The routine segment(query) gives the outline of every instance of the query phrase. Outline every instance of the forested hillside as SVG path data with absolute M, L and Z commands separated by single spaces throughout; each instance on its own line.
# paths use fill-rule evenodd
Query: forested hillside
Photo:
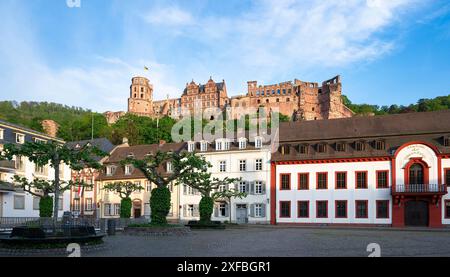
M 51 119 L 57 122 L 60 126 L 58 133 L 59 137 L 67 141 L 90 139 L 92 130 L 92 118 L 94 123 L 94 138 L 105 137 L 109 139 L 115 144 L 121 143 L 124 137 L 128 138 L 131 144 L 145 144 L 156 143 L 161 139 L 171 142 L 171 136 L 170 135 L 172 127 L 176 122 L 173 118 L 165 117 L 159 120 L 159 128 L 157 128 L 157 121 L 153 119 L 145 117 L 139 117 L 134 115 L 128 114 L 112 125 L 108 125 L 105 117 L 103 114 L 77 107 L 72 107 L 55 103 L 41 102 L 23 102 L 19 103 L 12 101 L 0 101 L 0 119 L 27 127 L 39 131 L 43 131 L 40 122 L 45 119 Z M 427 99 L 421 99 L 415 104 L 411 104 L 407 106 L 399 105 L 382 106 L 366 104 L 354 104 L 345 96 L 343 96 L 344 103 L 358 115 L 366 115 L 373 114 L 377 115 L 413 112 L 434 111 L 450 108 L 450 95 Z M 280 116 L 282 121 L 290 120 L 288 116 Z

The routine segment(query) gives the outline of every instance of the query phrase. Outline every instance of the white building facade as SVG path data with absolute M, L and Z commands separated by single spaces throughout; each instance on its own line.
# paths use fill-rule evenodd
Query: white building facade
M 450 182 L 450 125 L 447 119 L 450 118 L 450 111 L 433 112 L 343 119 L 283 124 L 280 129 L 280 146 L 277 152 L 272 155 L 271 170 L 271 224 L 356 225 L 391 226 L 396 227 L 415 226 L 441 227 L 450 224 L 450 198 L 447 193 Z
M 192 142 L 187 142 L 187 147 L 188 151 L 195 151 L 206 159 L 213 166 L 209 169 L 213 177 L 221 179 L 227 178 L 241 178 L 241 180 L 235 184 L 230 184 L 229 188 L 222 187 L 218 189 L 231 189 L 238 190 L 247 194 L 246 198 L 232 198 L 231 201 L 224 199 L 220 199 L 215 202 L 212 220 L 224 222 L 258 224 L 268 224 L 270 219 L 270 192 L 269 188 L 270 174 L 270 149 L 265 145 L 263 145 L 262 138 L 257 137 L 254 141 L 250 142 L 244 137 L 233 140 L 229 139 L 217 139 L 213 144 L 206 141 Z M 180 221 L 199 220 L 199 211 L 198 206 L 202 196 L 198 192 L 186 185 L 182 185 L 179 189 L 180 197 Z
M 0 217 L 39 217 L 39 197 L 34 196 L 15 187 L 13 180 L 14 175 L 25 177 L 30 181 L 36 178 L 48 180 L 54 180 L 54 169 L 49 165 L 40 167 L 31 162 L 25 157 L 16 157 L 11 161 L 4 160 L 0 162 Z M 44 142 L 52 140 L 57 142 L 64 143 L 64 141 L 49 136 L 8 122 L 0 121 L 0 151 L 6 144 L 13 143 L 20 145 L 26 142 Z M 63 212 L 70 210 L 70 192 L 66 191 L 60 195 L 59 204 L 59 211 L 58 216 L 62 216 Z M 68 165 L 62 165 L 60 168 L 60 177 L 61 181 L 69 181 L 71 177 L 71 171 Z

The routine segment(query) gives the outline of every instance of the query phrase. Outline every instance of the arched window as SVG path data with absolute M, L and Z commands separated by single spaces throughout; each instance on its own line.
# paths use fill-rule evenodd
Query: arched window
M 424 169 L 422 165 L 418 163 L 414 163 L 409 169 L 409 184 L 423 184 L 424 182 Z

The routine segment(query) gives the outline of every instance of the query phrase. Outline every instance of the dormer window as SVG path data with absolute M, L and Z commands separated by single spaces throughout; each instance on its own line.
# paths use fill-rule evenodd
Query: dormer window
M 206 141 L 202 141 L 200 144 L 200 150 L 204 152 L 207 151 L 208 147 L 208 142 Z
M 384 150 L 385 148 L 385 142 L 382 140 L 379 140 L 375 141 L 375 149 L 378 150 Z
M 0 129 L 0 139 L 2 139 L 3 141 L 4 137 L 4 130 L 2 129 Z
M 132 158 L 130 159 L 134 158 L 134 153 L 129 153 L 127 156 L 127 158 Z
M 355 142 L 355 150 L 358 151 L 364 151 L 365 147 L 365 146 L 364 142 L 360 141 L 356 141 L 358 142 Z
M 107 176 L 111 176 L 113 175 L 115 170 L 114 166 L 107 166 L 106 169 L 106 174 Z
M 280 153 L 283 155 L 288 155 L 290 152 L 290 146 L 288 145 L 284 145 L 280 147 Z
M 16 136 L 16 143 L 20 144 L 24 144 L 25 142 L 25 136 L 26 135 L 22 134 L 17 133 Z
M 298 152 L 301 154 L 307 154 L 308 152 L 308 145 L 304 144 L 302 144 L 298 146 Z
M 231 145 L 230 141 L 226 140 L 224 142 L 224 150 L 229 150 L 230 148 L 230 143 Z
M 188 142 L 188 152 L 194 152 L 195 148 L 195 142 Z
M 320 153 L 325 153 L 326 151 L 326 144 L 324 143 L 321 143 L 317 144 L 317 152 Z
M 262 138 L 260 137 L 256 137 L 255 140 L 255 148 L 262 148 Z
M 46 143 L 47 141 L 42 139 L 36 138 L 34 139 L 35 143 Z
M 343 142 L 337 142 L 336 145 L 336 151 L 339 152 L 345 152 L 346 148 L 346 144 Z
M 171 162 L 167 162 L 166 165 L 166 171 L 169 173 L 173 172 L 172 163 Z
M 443 143 L 445 147 L 449 147 L 450 145 L 450 137 L 444 137 L 444 139 Z
M 125 165 L 125 175 L 131 175 L 133 169 L 131 165 Z
M 221 149 L 222 151 L 222 141 L 217 140 L 215 144 L 216 146 L 216 150 L 220 151 Z
M 240 140 L 239 138 L 239 149 L 245 149 L 246 147 L 246 143 L 247 143 L 245 138 L 241 138 Z

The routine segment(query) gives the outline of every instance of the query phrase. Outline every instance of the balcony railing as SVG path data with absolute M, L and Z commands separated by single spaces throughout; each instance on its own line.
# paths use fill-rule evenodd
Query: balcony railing
M 404 193 L 429 193 L 446 194 L 447 192 L 447 185 L 445 184 L 397 184 L 396 186 L 392 188 L 392 192 L 393 194 Z

